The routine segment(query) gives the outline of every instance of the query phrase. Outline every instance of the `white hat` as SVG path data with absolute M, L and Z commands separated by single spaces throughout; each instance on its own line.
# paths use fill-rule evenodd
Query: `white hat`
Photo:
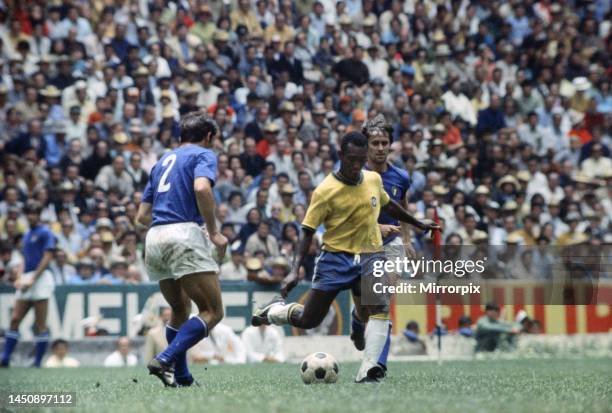
M 583 92 L 589 89 L 590 89 L 591 85 L 589 80 L 585 77 L 580 76 L 573 79 L 572 83 L 576 91 Z

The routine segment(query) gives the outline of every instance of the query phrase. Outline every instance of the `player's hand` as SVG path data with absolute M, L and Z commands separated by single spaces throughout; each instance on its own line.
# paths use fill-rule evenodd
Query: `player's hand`
M 436 224 L 431 220 L 427 219 L 420 221 L 420 229 L 425 232 L 428 232 L 436 230 L 440 230 L 442 228 L 437 224 Z
M 398 226 L 393 225 L 379 224 L 379 226 L 381 233 L 383 239 L 388 237 L 389 236 L 397 234 L 400 234 L 400 227 Z
M 22 282 L 20 278 L 19 278 L 14 281 L 13 285 L 16 290 L 20 290 L 22 287 Z
M 225 257 L 226 249 L 228 244 L 228 240 L 227 239 L 224 235 L 219 232 L 217 232 L 213 234 L 209 234 L 210 239 L 212 243 L 216 246 L 219 259 L 221 260 Z
M 291 271 L 285 278 L 282 282 L 281 284 L 281 288 L 280 292 L 283 298 L 286 298 L 288 294 L 298 283 L 299 279 L 295 271 Z
M 26 279 L 22 279 L 19 281 L 20 287 L 20 288 L 22 291 L 26 291 L 28 289 L 32 286 L 34 282 L 33 278 L 28 278 Z

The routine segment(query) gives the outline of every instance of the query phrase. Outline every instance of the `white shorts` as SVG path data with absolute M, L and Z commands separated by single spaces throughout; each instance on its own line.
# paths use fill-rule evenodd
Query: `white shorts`
M 407 257 L 405 248 L 401 237 L 398 236 L 390 242 L 384 246 L 385 255 L 387 260 L 395 262 L 398 257 L 402 262 Z M 410 278 L 411 276 L 410 272 L 402 271 L 401 273 L 396 275 L 401 278 Z
M 218 272 L 219 268 L 213 257 L 215 249 L 213 244 L 204 234 L 202 229 L 195 223 L 176 223 L 172 224 L 154 226 L 148 232 L 146 238 L 145 263 L 148 274 L 152 281 L 157 281 L 165 279 L 178 279 L 186 275 L 203 272 Z
M 24 291 L 19 289 L 14 298 L 27 301 L 36 301 L 49 299 L 53 293 L 55 285 L 52 273 L 48 270 L 45 270 L 31 287 Z M 34 275 L 34 271 L 22 274 L 21 279 L 26 280 L 31 279 Z

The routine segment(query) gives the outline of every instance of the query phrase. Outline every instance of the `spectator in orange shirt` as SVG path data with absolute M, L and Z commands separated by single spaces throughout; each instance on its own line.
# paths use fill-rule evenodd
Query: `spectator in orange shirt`
M 446 132 L 442 139 L 448 150 L 454 150 L 463 145 L 463 141 L 461 135 L 460 130 L 453 124 L 451 116 L 448 111 L 443 111 L 440 116 L 440 122 L 444 127 Z

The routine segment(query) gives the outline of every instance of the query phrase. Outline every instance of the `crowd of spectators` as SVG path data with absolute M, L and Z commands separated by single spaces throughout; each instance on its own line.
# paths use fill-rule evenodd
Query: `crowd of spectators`
M 436 202 L 444 230 L 442 239 L 448 244 L 599 245 L 609 244 L 612 213 L 612 164 L 610 153 L 612 125 L 610 3 L 604 0 L 519 1 L 311 0 L 196 0 L 0 1 L 0 223 L 2 282 L 10 284 L 20 264 L 19 243 L 28 226 L 21 207 L 31 198 L 45 205 L 42 216 L 59 240 L 52 269 L 57 283 L 97 284 L 138 283 L 148 279 L 142 260 L 143 234 L 133 224 L 149 171 L 163 153 L 179 144 L 179 116 L 194 110 L 208 111 L 221 129 L 213 148 L 218 154 L 218 177 L 215 188 L 219 224 L 231 243 L 220 277 L 273 284 L 286 275 L 313 188 L 338 165 L 338 138 L 380 112 L 394 126 L 391 162 L 408 171 L 411 181 L 409 209 L 418 216 L 431 218 Z M 311 275 L 319 242 L 313 244 L 305 276 Z M 412 241 L 418 253 L 426 239 L 415 233 Z

